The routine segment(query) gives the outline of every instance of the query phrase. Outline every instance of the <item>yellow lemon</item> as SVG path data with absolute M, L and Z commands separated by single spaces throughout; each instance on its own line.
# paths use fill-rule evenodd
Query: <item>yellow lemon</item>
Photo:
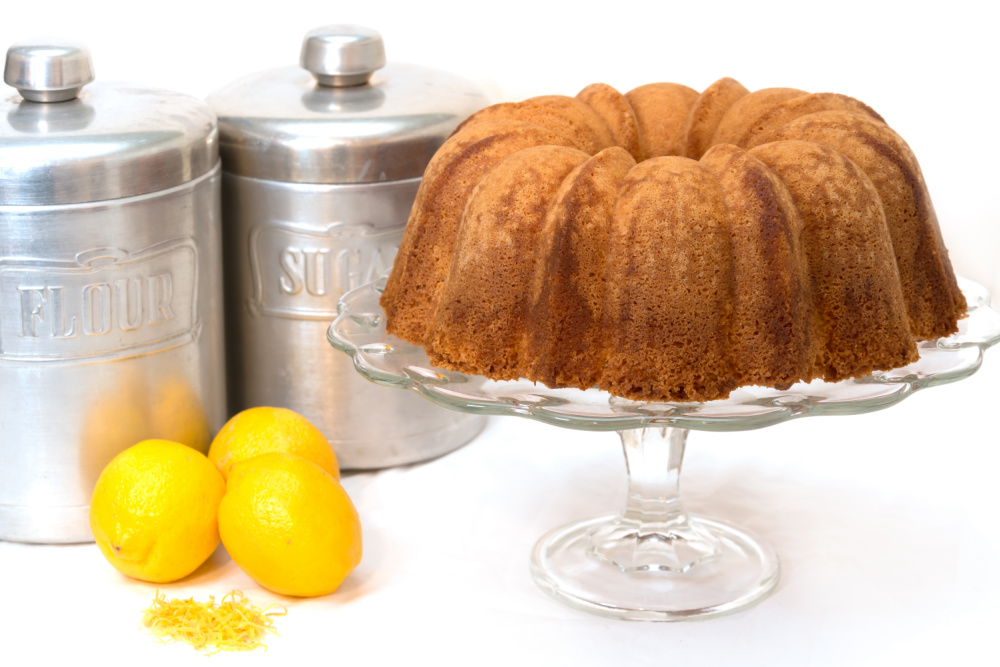
M 223 544 L 239 567 L 262 586 L 279 594 L 304 597 L 324 595 L 334 591 L 361 560 L 362 550 L 361 527 L 357 512 L 347 494 L 336 480 L 318 466 L 298 456 L 285 453 L 270 453 L 238 463 L 231 469 L 226 493 L 219 507 L 219 527 Z
M 145 440 L 118 454 L 99 476 L 91 501 L 90 522 L 94 538 L 103 555 L 122 573 L 133 578 L 159 583 L 174 581 L 190 574 L 210 556 L 220 542 L 217 515 L 219 503 L 225 492 L 225 483 L 218 471 L 201 452 L 182 444 L 164 440 Z
M 234 464 L 266 453 L 285 452 L 300 456 L 314 463 L 339 480 L 340 474 L 336 456 L 326 437 L 306 418 L 289 409 L 272 407 L 255 407 L 240 412 L 227 422 L 212 441 L 208 455 L 209 460 L 213 462 L 227 480 Z

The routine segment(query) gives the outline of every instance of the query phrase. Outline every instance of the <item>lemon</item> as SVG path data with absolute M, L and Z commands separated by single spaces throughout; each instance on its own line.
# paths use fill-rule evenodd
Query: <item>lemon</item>
M 90 521 L 92 533 L 101 552 L 112 565 L 127 576 L 156 583 L 170 582 L 185 577 L 199 567 L 215 550 L 220 540 L 217 519 L 218 505 L 225 491 L 225 483 L 218 471 L 200 451 L 179 443 L 163 440 L 145 440 L 121 452 L 105 467 L 98 480 L 91 500 Z
M 240 568 L 263 587 L 280 594 L 304 597 L 320 596 L 334 591 L 362 559 L 362 534 L 358 515 L 348 495 L 334 478 L 318 466 L 302 457 L 285 453 L 271 453 L 237 463 L 230 472 L 226 493 L 219 507 L 219 527 L 222 541 L 230 555 Z
M 228 477 L 234 464 L 265 453 L 286 452 L 300 456 L 314 463 L 339 480 L 340 474 L 336 456 L 326 437 L 306 418 L 289 409 L 273 407 L 255 407 L 240 412 L 227 422 L 212 441 L 207 458 L 218 467 L 224 478 Z

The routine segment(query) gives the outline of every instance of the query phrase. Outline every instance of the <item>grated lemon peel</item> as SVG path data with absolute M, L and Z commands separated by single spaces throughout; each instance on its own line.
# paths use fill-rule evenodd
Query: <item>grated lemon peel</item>
M 208 602 L 198 602 L 192 598 L 167 600 L 166 596 L 157 590 L 155 600 L 144 612 L 142 623 L 158 642 L 165 643 L 182 641 L 209 655 L 225 651 L 247 651 L 262 647 L 268 650 L 262 640 L 267 633 L 278 634 L 273 625 L 273 617 L 287 615 L 287 608 L 277 603 L 262 610 L 251 604 L 241 591 L 234 590 L 224 596 L 220 604 L 216 605 L 214 596 L 209 596 Z

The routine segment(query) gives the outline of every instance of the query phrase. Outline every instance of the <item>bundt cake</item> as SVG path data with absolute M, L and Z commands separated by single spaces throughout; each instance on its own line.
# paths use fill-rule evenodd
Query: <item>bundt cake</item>
M 547 96 L 487 107 L 466 120 L 437 152 L 426 171 L 382 300 L 389 332 L 425 348 L 433 365 L 498 379 L 526 378 L 553 387 L 596 387 L 636 400 L 704 401 L 723 398 L 740 385 L 779 387 L 818 378 L 834 381 L 905 365 L 917 359 L 916 341 L 950 335 L 966 311 L 919 166 L 907 144 L 868 106 L 848 96 L 776 87 L 752 92 L 727 77 L 700 93 L 680 84 L 650 83 L 624 95 L 606 84 L 589 85 L 575 97 Z

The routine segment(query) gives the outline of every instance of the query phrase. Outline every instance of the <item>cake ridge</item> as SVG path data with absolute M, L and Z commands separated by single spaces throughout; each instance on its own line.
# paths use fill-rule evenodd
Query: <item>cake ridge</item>
M 579 165 L 563 179 L 547 210 L 539 244 L 536 249 L 535 267 L 526 343 L 528 372 L 549 386 L 589 386 L 597 384 L 608 354 L 607 329 L 603 305 L 606 300 L 607 278 L 607 241 L 610 237 L 615 203 L 623 178 L 636 163 L 631 154 L 619 147 L 610 147 Z M 551 349 L 560 349 L 557 363 Z

